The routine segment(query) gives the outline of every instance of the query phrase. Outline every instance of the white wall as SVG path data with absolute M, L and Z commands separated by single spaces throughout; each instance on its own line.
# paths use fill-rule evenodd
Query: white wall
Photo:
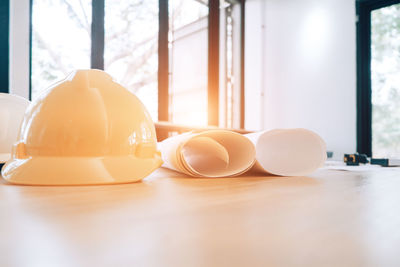
M 264 85 L 264 71 L 265 66 L 263 58 L 263 54 L 265 50 L 264 35 L 264 10 L 265 2 L 262 0 L 246 0 L 245 13 L 245 129 L 258 130 L 263 129 L 263 109 L 264 103 L 263 95 Z
M 247 11 L 246 42 L 246 113 L 247 127 L 251 129 L 287 128 L 302 127 L 313 130 L 320 134 L 326 142 L 329 150 L 334 151 L 337 156 L 345 152 L 355 152 L 356 146 L 356 50 L 355 5 L 354 0 L 247 0 Z M 252 114 L 261 114 L 253 117 Z

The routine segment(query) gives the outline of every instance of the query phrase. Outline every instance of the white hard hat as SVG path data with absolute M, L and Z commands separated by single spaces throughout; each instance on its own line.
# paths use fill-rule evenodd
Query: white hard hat
M 161 156 L 156 147 L 157 143 L 154 125 L 149 114 L 144 106 L 136 96 L 125 88 L 117 83 L 105 72 L 98 70 L 79 70 L 71 74 L 64 80 L 55 84 L 30 105 L 27 111 L 21 128 L 20 137 L 13 149 L 12 159 L 6 163 L 2 170 L 2 177 L 12 183 L 20 184 L 53 185 L 104 184 L 121 183 L 137 181 L 148 175 L 162 164 Z
M 20 126 L 26 109 L 30 102 L 26 99 L 17 95 L 4 93 L 0 93 L 0 123 L 1 121 L 0 130 L 0 164 L 5 162 L 10 159 L 12 147 L 16 141 L 18 136 Z

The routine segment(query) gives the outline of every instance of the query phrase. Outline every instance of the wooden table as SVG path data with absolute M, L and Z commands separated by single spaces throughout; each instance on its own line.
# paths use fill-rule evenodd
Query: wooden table
M 2 181 L 0 185 L 0 266 L 325 266 L 400 266 L 400 170 L 387 169 L 358 173 L 321 170 L 308 177 L 245 177 L 214 179 L 188 178 L 171 171 L 160 169 L 140 183 L 105 186 L 94 186 L 44 187 L 7 185 Z

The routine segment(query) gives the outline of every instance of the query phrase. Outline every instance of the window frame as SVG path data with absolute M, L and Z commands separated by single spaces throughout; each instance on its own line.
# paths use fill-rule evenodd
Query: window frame
M 99 69 L 104 70 L 104 59 L 105 37 L 105 0 L 92 0 L 92 11 L 91 34 L 91 48 L 90 65 L 92 69 Z

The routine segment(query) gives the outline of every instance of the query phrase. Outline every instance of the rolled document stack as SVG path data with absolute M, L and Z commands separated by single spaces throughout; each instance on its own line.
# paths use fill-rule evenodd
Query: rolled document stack
M 198 133 L 191 132 L 171 137 L 158 144 L 159 148 L 162 153 L 162 158 L 164 162 L 163 166 L 192 176 L 205 177 L 218 177 L 233 176 L 241 174 L 249 170 L 254 165 L 256 152 L 254 146 L 249 139 L 237 133 L 224 130 L 211 130 Z
M 169 168 L 192 176 L 203 177 L 223 177 L 240 175 L 248 171 L 269 174 L 285 176 L 305 176 L 323 166 L 326 159 L 326 145 L 320 136 L 310 130 L 302 129 L 280 129 L 243 135 L 234 132 L 223 130 L 212 130 L 199 133 L 187 133 L 171 137 L 158 144 L 164 161 L 163 167 Z

